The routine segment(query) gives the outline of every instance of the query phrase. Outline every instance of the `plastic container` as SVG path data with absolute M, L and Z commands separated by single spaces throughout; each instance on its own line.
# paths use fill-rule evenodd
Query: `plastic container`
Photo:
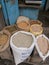
M 10 43 L 10 45 L 12 49 L 15 61 L 15 63 L 16 65 L 22 62 L 28 58 L 32 52 L 35 44 L 35 37 L 32 33 L 21 31 L 19 31 L 17 32 L 11 36 Z M 13 36 L 19 33 L 21 33 L 19 32 L 31 35 L 33 37 L 33 41 L 32 45 L 28 48 L 20 48 L 22 47 L 19 48 L 14 45 L 12 41 Z

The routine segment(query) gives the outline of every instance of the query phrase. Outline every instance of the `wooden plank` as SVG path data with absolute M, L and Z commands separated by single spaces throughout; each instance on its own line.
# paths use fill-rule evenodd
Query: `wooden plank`
M 40 5 L 29 5 L 23 4 L 19 4 L 19 7 L 24 7 L 29 8 L 27 7 L 34 8 L 40 8 Z

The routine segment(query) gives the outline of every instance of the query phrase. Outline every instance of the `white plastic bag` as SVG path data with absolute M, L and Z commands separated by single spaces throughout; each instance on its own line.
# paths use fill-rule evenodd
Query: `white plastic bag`
M 11 36 L 10 43 L 10 45 L 12 49 L 15 61 L 15 63 L 16 65 L 22 62 L 29 57 L 33 50 L 35 43 L 35 37 L 32 33 L 21 31 L 19 31 L 17 32 Z M 19 48 L 14 45 L 12 41 L 13 36 L 19 33 L 21 33 L 19 32 L 24 33 L 30 35 L 33 37 L 33 41 L 31 46 L 28 48 L 20 48 L 22 47 Z
M 36 42 L 35 46 L 39 54 L 39 55 L 43 60 L 44 61 L 49 55 L 49 51 L 45 54 L 47 55 L 43 55 L 43 54 L 40 50 L 38 46 L 37 40 L 38 38 L 43 36 L 43 37 L 47 39 L 49 43 L 49 39 L 43 34 L 40 35 L 36 37 Z M 46 48 L 46 47 L 45 46 L 45 48 Z

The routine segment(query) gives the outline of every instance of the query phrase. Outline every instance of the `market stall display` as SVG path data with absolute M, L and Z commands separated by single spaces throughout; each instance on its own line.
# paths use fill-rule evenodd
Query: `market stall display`
M 43 34 L 42 34 L 36 37 L 36 44 L 35 45 L 40 57 L 43 59 L 44 62 L 45 60 L 49 55 L 49 39 Z
M 3 53 L 0 53 L 0 55 L 2 55 L 1 57 L 4 56 L 5 59 L 5 55 L 6 55 L 6 58 L 10 57 L 11 58 L 10 56 L 10 53 L 7 53 L 7 51 L 6 51 L 8 49 L 8 46 L 9 48 L 11 47 L 13 53 L 12 58 L 14 56 L 14 59 L 15 59 L 15 64 L 18 64 L 22 62 L 23 62 L 22 64 L 24 63 L 25 64 L 24 62 L 28 63 L 28 64 L 31 63 L 31 64 L 34 64 L 34 61 L 40 64 L 39 65 L 41 64 L 39 62 L 44 61 L 45 62 L 45 60 L 47 60 L 47 58 L 49 56 L 49 39 L 46 37 L 46 35 L 42 35 L 45 34 L 48 30 L 47 28 L 44 27 L 42 27 L 43 24 L 42 24 L 42 22 L 38 20 L 31 20 L 28 17 L 25 17 L 25 16 L 19 16 L 18 19 L 17 19 L 16 24 L 4 27 L 3 30 L 0 32 L 0 52 L 6 51 L 6 52 Z M 36 54 L 35 55 L 33 54 L 36 48 Z M 9 49 L 10 51 L 8 51 L 8 52 L 11 52 L 11 50 Z M 9 43 L 10 43 L 10 46 L 9 46 Z M 5 53 L 5 55 L 3 55 Z M 44 33 L 42 34 L 42 33 Z M 34 48 L 34 47 L 36 47 Z M 7 57 L 7 56 L 9 56 Z M 23 61 L 25 61 L 23 62 Z M 3 42 L 4 41 L 4 42 Z M 9 41 L 10 41 L 10 42 Z M 33 51 L 34 50 L 34 51 Z M 7 54 L 7 55 L 6 55 Z M 21 64 L 20 65 L 21 65 Z M 38 65 L 38 64 L 37 65 Z
M 30 25 L 37 24 L 41 25 L 42 27 L 42 22 L 38 20 L 31 20 L 29 21 Z
M 36 36 L 42 34 L 43 32 L 43 27 L 41 25 L 37 24 L 34 24 L 30 26 L 30 32 Z
M 17 28 L 15 24 L 13 25 L 7 26 L 2 29 L 5 30 L 11 34 L 12 34 L 17 31 Z
M 2 31 L 0 31 L 0 52 L 2 52 L 8 48 L 9 46 L 10 35 L 11 34 L 4 30 Z
M 11 36 L 10 43 L 10 45 L 12 49 L 15 61 L 15 63 L 16 65 L 22 62 L 28 58 L 32 52 L 34 47 L 35 41 L 35 36 L 31 33 L 23 31 L 19 31 L 17 32 Z M 30 40 L 30 38 L 31 38 L 31 39 Z M 15 40 L 16 39 L 18 40 Z
M 19 16 L 16 23 L 19 29 L 20 30 L 29 31 L 30 26 L 29 19 L 29 18 L 24 16 L 20 16 L 20 18 Z

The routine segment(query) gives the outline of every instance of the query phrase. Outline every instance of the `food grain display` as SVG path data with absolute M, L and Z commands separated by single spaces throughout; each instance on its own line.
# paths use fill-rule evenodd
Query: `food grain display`
M 15 33 L 11 36 L 10 43 L 10 45 L 12 49 L 15 61 L 15 64 L 17 65 L 25 60 L 30 56 L 33 51 L 35 43 L 35 37 L 32 33 L 23 31 L 19 31 Z
M 30 31 L 31 32 L 36 36 L 42 34 L 43 30 L 42 26 L 38 24 L 33 24 L 32 26 L 31 24 Z
M 0 34 L 0 49 L 2 47 L 7 43 L 8 37 L 6 34 Z
M 30 19 L 27 17 L 23 16 L 19 16 L 17 20 L 16 24 L 22 21 L 24 21 L 28 22 Z
M 33 40 L 32 36 L 24 33 L 19 32 L 21 33 L 19 33 L 13 37 L 12 42 L 13 40 L 14 45 L 16 45 L 18 47 L 24 47 L 27 48 L 25 47 L 29 48 L 31 45 L 33 41 Z
M 30 25 L 37 24 L 41 25 L 42 27 L 42 22 L 38 20 L 30 20 L 29 23 L 30 21 Z
M 9 46 L 9 45 L 10 33 L 5 30 L 1 30 L 3 31 L 0 31 L 0 52 L 2 52 L 6 50 Z
M 42 36 L 43 37 L 39 37 L 37 40 L 37 43 L 40 50 L 43 54 L 44 56 L 48 51 L 48 45 L 49 43 L 47 39 Z
M 36 37 L 36 44 L 35 45 L 39 55 L 42 59 L 44 62 L 45 60 L 49 55 L 49 39 L 43 34 L 42 34 Z
M 2 30 L 5 30 L 11 34 L 15 32 L 16 31 L 17 31 L 16 25 L 10 25 L 12 26 L 7 26 Z
M 29 18 L 24 16 L 20 16 L 20 18 L 19 16 L 16 23 L 18 27 L 18 28 L 25 31 L 29 31 L 30 26 L 29 19 Z
M 27 27 L 28 25 L 28 23 L 24 21 L 25 22 L 22 22 L 18 23 L 18 27 L 23 29 Z

